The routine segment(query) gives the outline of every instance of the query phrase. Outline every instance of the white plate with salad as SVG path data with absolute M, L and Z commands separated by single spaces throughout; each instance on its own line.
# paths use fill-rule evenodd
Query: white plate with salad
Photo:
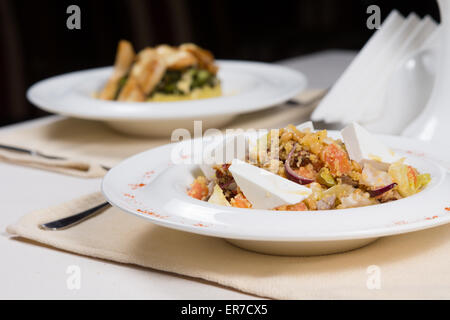
M 130 134 L 149 136 L 169 136 L 174 129 L 181 128 L 193 130 L 193 120 L 202 120 L 203 129 L 221 127 L 237 115 L 270 107 L 288 100 L 306 89 L 307 81 L 302 73 L 274 64 L 244 61 L 215 60 L 210 52 L 192 44 L 184 44 L 177 47 L 162 45 L 152 48 L 146 48 L 136 53 L 129 42 L 120 41 L 114 67 L 105 67 L 70 73 L 50 78 L 34 84 L 27 92 L 28 99 L 40 108 L 50 112 L 78 118 L 103 121 L 119 131 Z
M 162 226 L 209 236 L 220 237 L 239 247 L 267 254 L 286 255 L 318 255 L 346 251 L 367 245 L 379 238 L 438 226 L 450 222 L 450 204 L 448 198 L 450 183 L 447 170 L 435 162 L 425 143 L 400 137 L 372 135 L 356 124 L 352 124 L 342 132 L 313 130 L 311 124 L 292 126 L 267 133 L 249 132 L 226 139 L 207 139 L 181 142 L 156 148 L 131 157 L 110 170 L 102 182 L 103 193 L 111 204 L 127 212 Z M 244 139 L 246 152 L 240 154 L 234 149 L 232 156 L 209 157 L 227 149 L 230 143 L 236 145 L 239 138 Z M 267 154 L 278 156 L 266 158 Z

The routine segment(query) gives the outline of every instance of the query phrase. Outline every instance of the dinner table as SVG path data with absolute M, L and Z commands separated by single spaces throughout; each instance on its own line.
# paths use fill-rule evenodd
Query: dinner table
M 83 256 L 59 250 L 24 239 L 11 237 L 6 231 L 6 227 L 15 222 L 22 216 L 35 210 L 59 204 L 77 197 L 100 190 L 101 178 L 86 179 L 43 170 L 0 162 L 0 251 L 2 255 L 0 262 L 0 299 L 223 299 L 227 300 L 260 298 L 202 280 L 127 264 L 122 264 Z M 306 74 L 309 88 L 329 88 L 339 77 L 358 52 L 343 50 L 327 50 L 275 62 Z M 1 127 L 0 132 L 12 131 L 27 127 L 37 126 L 60 120 L 63 116 L 51 115 L 32 120 Z M 79 272 L 81 281 L 79 286 L 74 287 L 67 284 L 75 267 Z

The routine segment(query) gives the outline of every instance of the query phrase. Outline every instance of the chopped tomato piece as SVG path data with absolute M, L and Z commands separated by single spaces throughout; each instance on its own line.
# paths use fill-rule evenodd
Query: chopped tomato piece
M 195 181 L 191 184 L 191 188 L 188 192 L 188 195 L 194 198 L 201 200 L 207 197 L 209 192 L 209 190 L 206 182 L 206 178 L 202 176 L 201 176 L 194 180 Z
M 321 160 L 326 164 L 330 171 L 334 176 L 340 176 L 346 174 L 351 171 L 351 163 L 346 152 L 341 148 L 334 144 L 330 144 L 322 151 L 321 156 Z
M 301 202 L 296 204 L 288 206 L 287 210 L 290 211 L 307 211 L 308 209 L 305 203 Z
M 244 208 L 251 208 L 252 206 L 251 204 L 245 197 L 242 193 L 238 193 L 234 198 L 232 198 L 230 202 L 233 207 Z
M 305 203 L 303 202 L 299 202 L 299 203 L 291 205 L 285 205 L 275 208 L 275 210 L 282 211 L 307 211 L 308 209 Z
M 309 165 L 301 167 L 295 170 L 297 174 L 303 177 L 315 180 L 316 178 L 316 173 L 314 170 L 313 166 L 310 164 Z
M 413 167 L 409 166 L 408 167 L 407 172 L 408 180 L 412 182 L 415 185 L 413 186 L 417 185 L 417 173 L 415 169 Z

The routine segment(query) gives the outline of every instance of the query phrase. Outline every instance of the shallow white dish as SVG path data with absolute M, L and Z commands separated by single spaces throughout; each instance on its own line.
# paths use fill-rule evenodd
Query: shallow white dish
M 203 120 L 203 129 L 221 127 L 238 114 L 259 110 L 281 103 L 293 97 L 306 88 L 307 82 L 304 75 L 296 71 L 277 65 L 264 63 L 240 61 L 230 61 L 218 60 L 219 70 L 218 76 L 222 83 L 223 96 L 215 98 L 174 102 L 159 102 L 129 103 L 113 101 L 106 101 L 94 98 L 94 94 L 102 88 L 112 72 L 112 67 L 106 67 L 74 72 L 40 81 L 28 89 L 27 96 L 31 102 L 42 109 L 50 112 L 78 118 L 105 121 L 114 128 L 125 133 L 143 135 L 168 136 L 174 129 L 181 128 L 192 130 L 193 126 L 192 120 Z
M 282 255 L 314 255 L 327 254 L 345 251 L 361 247 L 381 237 L 429 228 L 450 222 L 449 200 L 450 186 L 450 179 L 445 169 L 430 159 L 426 144 L 400 137 L 380 136 L 385 143 L 400 153 L 404 153 L 410 163 L 421 171 L 431 173 L 432 180 L 425 190 L 408 198 L 383 204 L 359 208 L 321 211 L 285 212 L 224 207 L 193 199 L 186 195 L 186 190 L 199 168 L 194 164 L 173 164 L 179 161 L 186 162 L 190 155 L 171 151 L 177 144 L 167 145 L 138 154 L 124 161 L 109 171 L 103 180 L 102 189 L 105 196 L 112 205 L 156 224 L 175 229 L 222 238 L 240 247 L 263 253 Z M 339 133 L 328 131 L 332 137 L 339 137 Z M 188 145 L 189 141 L 179 143 L 177 149 L 182 144 Z

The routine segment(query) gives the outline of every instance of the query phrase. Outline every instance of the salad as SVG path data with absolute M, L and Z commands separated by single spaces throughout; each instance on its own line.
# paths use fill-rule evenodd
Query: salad
M 101 99 L 133 102 L 156 101 L 172 101 L 207 98 L 221 96 L 220 80 L 216 77 L 218 68 L 215 64 L 212 53 L 192 43 L 183 44 L 177 47 L 166 45 L 145 48 L 136 54 L 131 42 L 121 40 L 118 46 L 113 73 L 97 97 Z
M 391 150 L 385 146 L 358 124 L 352 124 L 341 132 L 344 140 L 330 138 L 326 130 L 314 131 L 311 122 L 298 126 L 290 125 L 285 128 L 272 130 L 257 140 L 241 158 L 235 158 L 224 163 L 216 163 L 208 167 L 202 166 L 203 174 L 196 177 L 186 193 L 193 198 L 215 204 L 240 208 L 251 208 L 294 211 L 340 209 L 373 205 L 402 199 L 419 192 L 425 188 L 431 179 L 429 174 L 420 172 Z

